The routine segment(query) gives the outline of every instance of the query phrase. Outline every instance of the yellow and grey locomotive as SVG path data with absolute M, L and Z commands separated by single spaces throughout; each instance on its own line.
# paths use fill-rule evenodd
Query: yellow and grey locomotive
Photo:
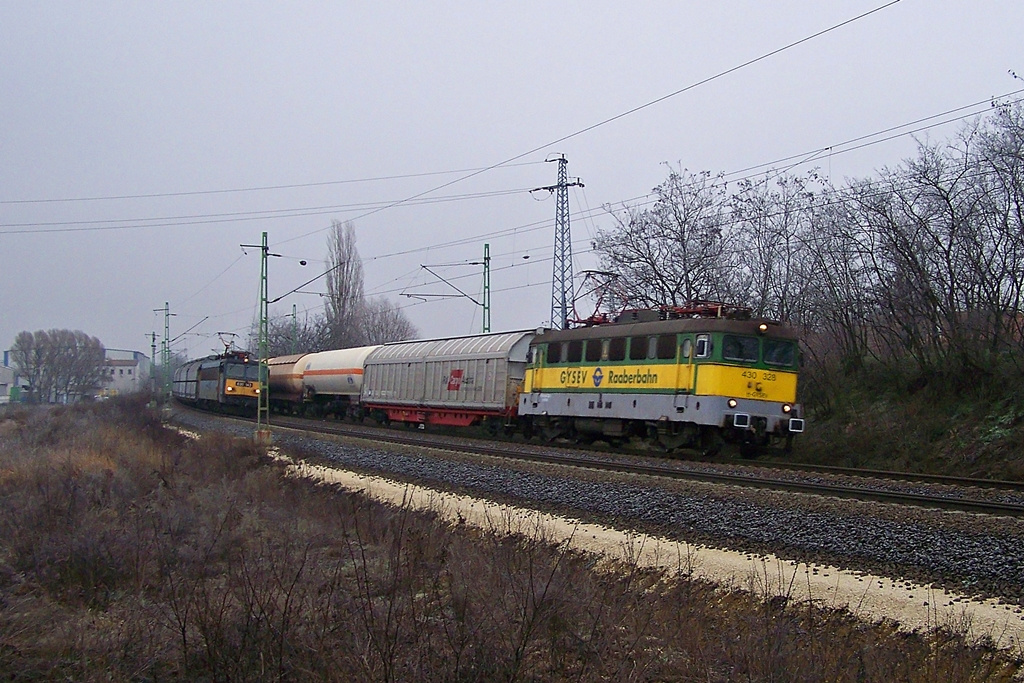
M 739 443 L 748 455 L 776 440 L 789 445 L 793 435 L 803 431 L 804 424 L 796 397 L 799 356 L 796 329 L 769 320 L 751 320 L 746 310 L 717 305 L 655 312 L 640 311 L 621 316 L 618 323 L 573 329 L 545 331 L 534 338 L 518 411 L 530 431 L 549 437 L 652 438 L 668 449 L 686 447 L 715 453 L 724 441 Z

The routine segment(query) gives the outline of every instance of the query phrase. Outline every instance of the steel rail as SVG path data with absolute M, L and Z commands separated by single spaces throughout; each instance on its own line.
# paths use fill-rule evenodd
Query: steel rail
M 761 460 L 755 462 L 735 460 L 733 463 L 737 464 L 775 469 L 861 477 L 873 477 L 882 479 L 904 481 L 911 483 L 927 483 L 966 487 L 988 488 L 1024 492 L 1024 482 L 1020 481 L 959 477 L 947 475 L 858 468 Z
M 760 476 L 750 476 L 703 470 L 680 469 L 664 465 L 616 462 L 563 453 L 540 452 L 532 449 L 524 450 L 459 436 L 460 443 L 443 442 L 425 434 L 404 434 L 392 430 L 333 424 L 275 416 L 275 427 L 426 448 L 439 448 L 493 457 L 638 475 L 794 492 L 815 495 L 916 506 L 935 509 L 952 510 L 989 515 L 1024 517 L 1024 504 L 981 500 L 964 497 L 946 496 L 924 493 L 891 491 L 869 487 L 804 481 L 793 481 Z M 840 474 L 893 479 L 899 479 L 902 473 L 896 473 L 847 469 Z M 937 482 L 945 484 L 975 481 L 938 476 Z M 992 479 L 982 482 L 995 483 Z

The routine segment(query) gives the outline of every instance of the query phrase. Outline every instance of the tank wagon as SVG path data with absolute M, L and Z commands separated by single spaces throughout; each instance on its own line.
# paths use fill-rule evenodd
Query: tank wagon
M 347 349 L 332 350 L 308 354 L 295 364 L 296 371 L 301 368 L 303 399 L 308 408 L 318 415 L 333 414 L 342 417 L 360 408 L 360 397 L 363 386 L 364 368 L 367 358 L 380 346 L 365 346 Z
M 365 361 L 362 398 L 363 406 L 371 414 L 391 421 L 456 426 L 468 426 L 482 423 L 493 428 L 512 425 L 518 406 L 518 396 L 524 380 L 530 342 L 535 334 L 532 330 L 387 344 L 369 354 Z
M 305 395 L 302 373 L 303 359 L 313 354 L 294 354 L 268 359 L 268 375 L 269 405 L 272 410 L 285 413 L 302 412 Z
M 229 409 L 246 412 L 255 412 L 260 391 L 259 372 L 259 363 L 245 352 L 230 352 L 188 362 L 176 369 L 173 378 L 172 393 L 175 398 L 184 403 L 208 409 Z
M 644 321 L 640 314 L 629 322 L 565 330 L 550 330 L 536 336 L 530 345 L 531 357 L 518 412 L 528 432 L 538 432 L 548 438 L 578 435 L 616 439 L 637 436 L 653 439 L 668 449 L 687 447 L 715 453 L 724 441 L 740 443 L 748 455 L 778 439 L 790 445 L 793 435 L 805 429 L 796 396 L 799 359 L 796 330 L 772 321 L 743 319 L 743 313 L 717 307 L 678 310 L 674 319 Z

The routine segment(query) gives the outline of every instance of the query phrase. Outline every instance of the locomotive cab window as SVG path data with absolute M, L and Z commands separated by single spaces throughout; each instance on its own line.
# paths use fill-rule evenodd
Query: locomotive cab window
M 608 340 L 600 340 L 590 339 L 586 345 L 586 352 L 585 357 L 587 362 L 596 362 L 602 360 L 602 348 L 607 341 Z
M 689 362 L 693 349 L 693 344 L 691 338 L 685 338 L 681 345 L 681 361 Z
M 712 347 L 710 335 L 706 334 L 701 334 L 696 336 L 695 351 L 695 358 L 710 358 Z
M 727 334 L 723 336 L 722 345 L 722 356 L 724 360 L 744 362 L 756 362 L 759 360 L 760 340 L 755 337 L 751 337 Z
M 792 341 L 772 339 L 766 339 L 764 345 L 764 358 L 765 364 L 790 367 L 796 364 L 796 345 Z
M 562 356 L 564 344 L 557 342 L 552 342 L 547 345 L 547 364 L 550 365 L 565 361 Z
M 228 378 L 237 379 L 244 379 L 245 375 L 245 366 L 237 364 L 228 364 L 226 366 L 225 373 Z

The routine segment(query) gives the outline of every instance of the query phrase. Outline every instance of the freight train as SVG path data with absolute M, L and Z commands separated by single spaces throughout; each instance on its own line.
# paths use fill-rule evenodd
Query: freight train
M 683 448 L 714 454 L 725 442 L 739 444 L 743 453 L 750 456 L 765 447 L 782 444 L 789 449 L 794 436 L 804 430 L 802 407 L 796 402 L 799 365 L 798 337 L 794 328 L 771 320 L 750 318 L 749 311 L 717 304 L 624 313 L 615 322 L 563 330 L 531 330 L 412 341 L 279 357 L 269 360 L 269 404 L 272 410 L 294 414 L 347 416 L 418 425 L 482 426 L 491 431 L 546 439 L 603 440 L 616 444 L 640 438 L 668 450 Z M 225 388 L 220 395 L 225 401 L 240 395 Z M 181 383 L 188 397 L 192 385 Z

